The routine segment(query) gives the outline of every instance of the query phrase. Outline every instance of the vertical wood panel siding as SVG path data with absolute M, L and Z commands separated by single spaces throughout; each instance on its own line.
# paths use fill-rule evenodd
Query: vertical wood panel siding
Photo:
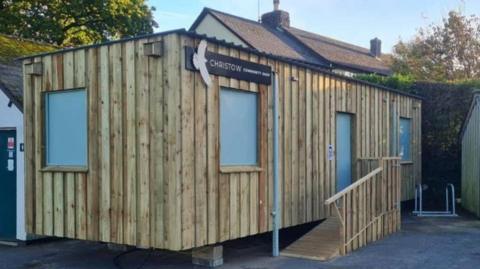
M 207 90 L 199 74 L 185 69 L 184 46 L 196 46 L 199 41 L 177 34 L 165 35 L 87 48 L 28 59 L 24 62 L 38 61 L 43 63 L 43 75 L 36 77 L 24 76 L 25 91 L 27 228 L 31 233 L 175 250 L 186 249 L 269 231 L 272 226 L 270 213 L 273 206 L 273 103 L 271 87 L 225 77 L 212 76 L 213 85 Z M 415 99 L 335 76 L 210 43 L 210 51 L 272 66 L 279 76 L 279 149 L 282 228 L 325 218 L 331 213 L 323 202 L 335 192 L 335 161 L 327 158 L 328 145 L 335 145 L 335 119 L 337 111 L 351 113 L 354 119 L 353 151 L 355 159 L 384 157 L 390 154 L 390 108 L 397 105 L 400 117 L 412 118 L 412 162 L 402 164 L 402 199 L 412 199 L 414 182 L 420 182 L 420 119 L 420 101 Z M 88 95 L 88 171 L 42 171 L 42 149 L 43 107 L 40 93 L 69 88 L 86 88 Z M 219 93 L 221 86 L 259 93 L 259 171 L 222 172 L 219 166 Z M 160 57 L 144 57 L 143 43 L 158 41 L 164 42 L 164 55 Z
M 474 97 L 473 105 L 466 123 L 462 139 L 462 185 L 461 194 L 463 207 L 477 216 L 480 216 L 480 170 L 479 166 L 480 160 L 479 142 L 480 136 L 480 108 L 478 104 L 479 95 L 475 94 Z

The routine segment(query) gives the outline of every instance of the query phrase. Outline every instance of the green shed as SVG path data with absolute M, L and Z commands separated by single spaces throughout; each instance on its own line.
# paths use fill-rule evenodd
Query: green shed
M 461 195 L 462 199 L 462 206 L 467 210 L 473 213 L 477 216 L 480 216 L 480 137 L 480 108 L 479 104 L 480 96 L 480 90 L 478 89 L 474 91 L 474 93 L 470 108 L 463 125 L 460 138 L 461 139 L 462 153 L 461 159 L 462 159 L 461 183 L 462 189 Z

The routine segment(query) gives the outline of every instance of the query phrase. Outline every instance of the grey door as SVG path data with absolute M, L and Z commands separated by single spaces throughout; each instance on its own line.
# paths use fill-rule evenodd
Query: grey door
M 15 240 L 16 236 L 16 130 L 0 130 L 0 184 L 1 182 L 0 191 L 0 240 Z
M 336 118 L 336 173 L 337 177 L 336 184 L 336 191 L 338 192 L 342 190 L 348 186 L 352 183 L 352 115 L 347 113 L 337 113 Z

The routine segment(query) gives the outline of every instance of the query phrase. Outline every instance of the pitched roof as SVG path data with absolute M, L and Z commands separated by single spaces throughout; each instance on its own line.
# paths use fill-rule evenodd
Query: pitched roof
M 22 112 L 23 97 L 22 76 L 22 69 L 20 63 L 12 63 L 8 64 L 0 63 L 0 89 L 15 105 Z
M 39 43 L 2 34 L 0 34 L 0 89 L 17 107 L 21 112 L 23 107 L 23 92 L 22 69 L 20 61 L 15 61 L 15 58 L 26 55 L 31 54 L 54 50 L 58 48 L 51 45 Z
M 391 73 L 389 67 L 380 60 L 371 55 L 369 49 L 364 48 L 295 28 L 291 27 L 272 28 L 265 24 L 208 8 L 204 8 L 202 12 L 189 30 L 194 30 L 207 13 L 211 15 L 248 45 L 263 52 L 322 65 L 331 64 L 335 66 L 351 69 L 383 74 L 387 75 Z
M 291 34 L 300 41 L 326 59 L 341 66 L 352 67 L 350 68 L 360 69 L 375 73 L 386 74 L 390 74 L 391 72 L 389 67 L 379 59 L 371 55 L 370 50 L 365 48 L 354 45 L 316 34 L 304 31 L 293 27 L 285 28 L 284 30 Z
M 478 103 L 480 100 L 480 89 L 474 89 L 472 92 L 472 98 L 470 104 L 469 109 L 462 123 L 460 130 L 459 139 L 461 143 L 463 139 L 463 137 L 465 133 L 471 117 L 474 109 L 478 104 Z
M 280 32 L 269 28 L 260 23 L 211 9 L 205 9 L 209 12 L 229 29 L 236 34 L 246 43 L 250 46 L 261 51 L 281 56 L 299 60 L 312 62 L 311 58 L 307 57 L 308 52 L 300 47 L 294 48 L 295 44 L 283 34 L 279 33 Z

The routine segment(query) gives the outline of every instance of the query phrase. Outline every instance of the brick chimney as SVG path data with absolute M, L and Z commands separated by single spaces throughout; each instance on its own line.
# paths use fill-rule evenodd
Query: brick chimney
M 275 11 L 279 10 L 279 6 L 280 0 L 275 0 L 273 1 L 274 7 L 274 11 Z
M 285 27 L 290 27 L 290 22 L 289 13 L 285 11 L 280 10 L 279 7 L 279 0 L 274 0 L 273 2 L 274 6 L 274 10 L 271 12 L 266 13 L 262 15 L 261 19 L 262 23 L 274 28 L 276 28 L 280 26 Z
M 375 38 L 370 41 L 370 54 L 371 52 L 372 56 L 377 57 L 377 58 L 381 56 L 381 40 L 377 38 Z

